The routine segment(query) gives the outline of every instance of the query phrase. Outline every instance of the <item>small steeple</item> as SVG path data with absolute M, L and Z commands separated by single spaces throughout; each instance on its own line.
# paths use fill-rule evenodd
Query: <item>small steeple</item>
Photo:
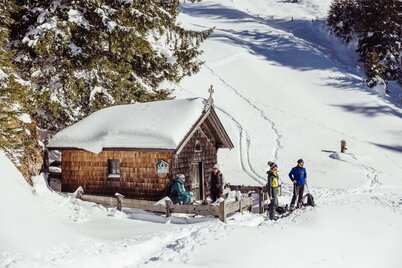
M 212 96 L 212 95 L 214 92 L 213 86 L 211 85 L 208 91 L 210 93 L 209 97 L 206 102 L 205 105 L 204 111 L 206 111 L 211 107 L 213 107 L 214 103 Z

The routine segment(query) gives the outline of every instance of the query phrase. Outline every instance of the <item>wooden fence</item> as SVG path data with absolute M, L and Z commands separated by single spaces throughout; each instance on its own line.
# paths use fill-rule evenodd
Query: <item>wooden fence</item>
M 226 222 L 227 216 L 237 211 L 241 212 L 245 209 L 252 211 L 252 196 L 243 197 L 239 200 L 233 201 L 225 201 L 216 206 L 212 205 L 182 205 L 174 204 L 169 200 L 167 200 L 165 205 L 157 204 L 153 201 L 141 200 L 125 198 L 122 195 L 116 194 L 116 197 L 107 196 L 91 195 L 83 194 L 80 190 L 76 196 L 82 200 L 96 203 L 111 207 L 117 207 L 120 211 L 123 207 L 140 209 L 154 212 L 165 213 L 166 217 L 170 217 L 172 213 L 180 213 L 201 215 L 206 216 L 210 215 L 217 216 L 222 222 Z
M 227 184 L 227 187 L 230 188 L 231 191 L 239 191 L 242 193 L 247 193 L 250 195 L 253 193 L 258 194 L 258 200 L 259 204 L 258 205 L 259 209 L 259 213 L 261 214 L 265 212 L 264 201 L 267 200 L 267 196 L 265 193 L 267 190 L 266 186 L 253 186 L 237 185 L 233 185 Z

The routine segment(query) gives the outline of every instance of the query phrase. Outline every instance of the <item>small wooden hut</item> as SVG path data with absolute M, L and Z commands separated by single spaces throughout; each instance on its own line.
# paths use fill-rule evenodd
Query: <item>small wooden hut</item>
M 98 111 L 84 119 L 56 134 L 49 142 L 48 150 L 60 150 L 62 154 L 61 165 L 62 174 L 61 191 L 66 192 L 73 192 L 81 185 L 86 194 L 103 195 L 113 195 L 117 192 L 129 198 L 149 200 L 158 200 L 165 195 L 167 187 L 176 174 L 181 173 L 185 174 L 188 178 L 186 187 L 195 193 L 196 199 L 204 199 L 206 194 L 205 183 L 213 166 L 217 161 L 217 152 L 219 148 L 233 148 L 233 144 L 214 110 L 212 96 L 207 100 L 200 98 L 169 100 L 109 107 Z

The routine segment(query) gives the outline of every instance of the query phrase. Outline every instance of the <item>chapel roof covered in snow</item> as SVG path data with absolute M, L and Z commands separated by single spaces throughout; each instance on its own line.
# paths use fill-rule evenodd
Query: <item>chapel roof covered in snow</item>
M 217 116 L 212 106 L 205 110 L 205 100 L 201 98 L 191 98 L 187 99 L 180 99 L 159 101 L 116 106 L 105 108 L 93 113 L 89 116 L 56 134 L 49 142 L 48 149 L 61 149 L 74 148 L 83 149 L 92 152 L 97 153 L 101 152 L 104 148 L 147 149 L 157 149 L 180 150 L 186 141 L 199 125 L 200 126 L 206 120 L 215 127 L 215 134 L 220 146 L 226 148 L 233 148 L 233 145 Z

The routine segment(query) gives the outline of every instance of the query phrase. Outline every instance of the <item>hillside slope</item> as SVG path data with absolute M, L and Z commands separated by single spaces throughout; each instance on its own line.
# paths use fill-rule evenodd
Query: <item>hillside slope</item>
M 327 33 L 324 20 L 329 1 L 303 1 L 303 5 L 293 4 L 282 1 L 204 1 L 199 5 L 190 5 L 183 7 L 182 21 L 189 27 L 207 27 L 216 26 L 216 30 L 203 48 L 205 52 L 202 57 L 205 62 L 203 70 L 197 75 L 184 81 L 177 93 L 181 96 L 196 95 L 207 96 L 208 85 L 213 84 L 215 88 L 215 102 L 222 118 L 231 130 L 232 137 L 242 137 L 236 142 L 245 146 L 237 146 L 236 152 L 220 152 L 220 159 L 227 170 L 233 183 L 251 183 L 249 177 L 263 177 L 267 160 L 275 160 L 285 173 L 300 157 L 304 157 L 310 171 L 311 185 L 348 189 L 364 184 L 367 176 L 374 174 L 385 184 L 401 184 L 398 175 L 402 168 L 401 140 L 402 134 L 402 110 L 370 91 L 362 82 L 362 74 L 357 65 L 357 55 Z M 348 141 L 349 151 L 345 161 L 334 160 L 331 151 L 339 151 L 341 139 Z M 239 162 L 243 162 L 248 176 L 238 175 Z M 238 159 L 237 164 L 233 160 L 234 156 Z

